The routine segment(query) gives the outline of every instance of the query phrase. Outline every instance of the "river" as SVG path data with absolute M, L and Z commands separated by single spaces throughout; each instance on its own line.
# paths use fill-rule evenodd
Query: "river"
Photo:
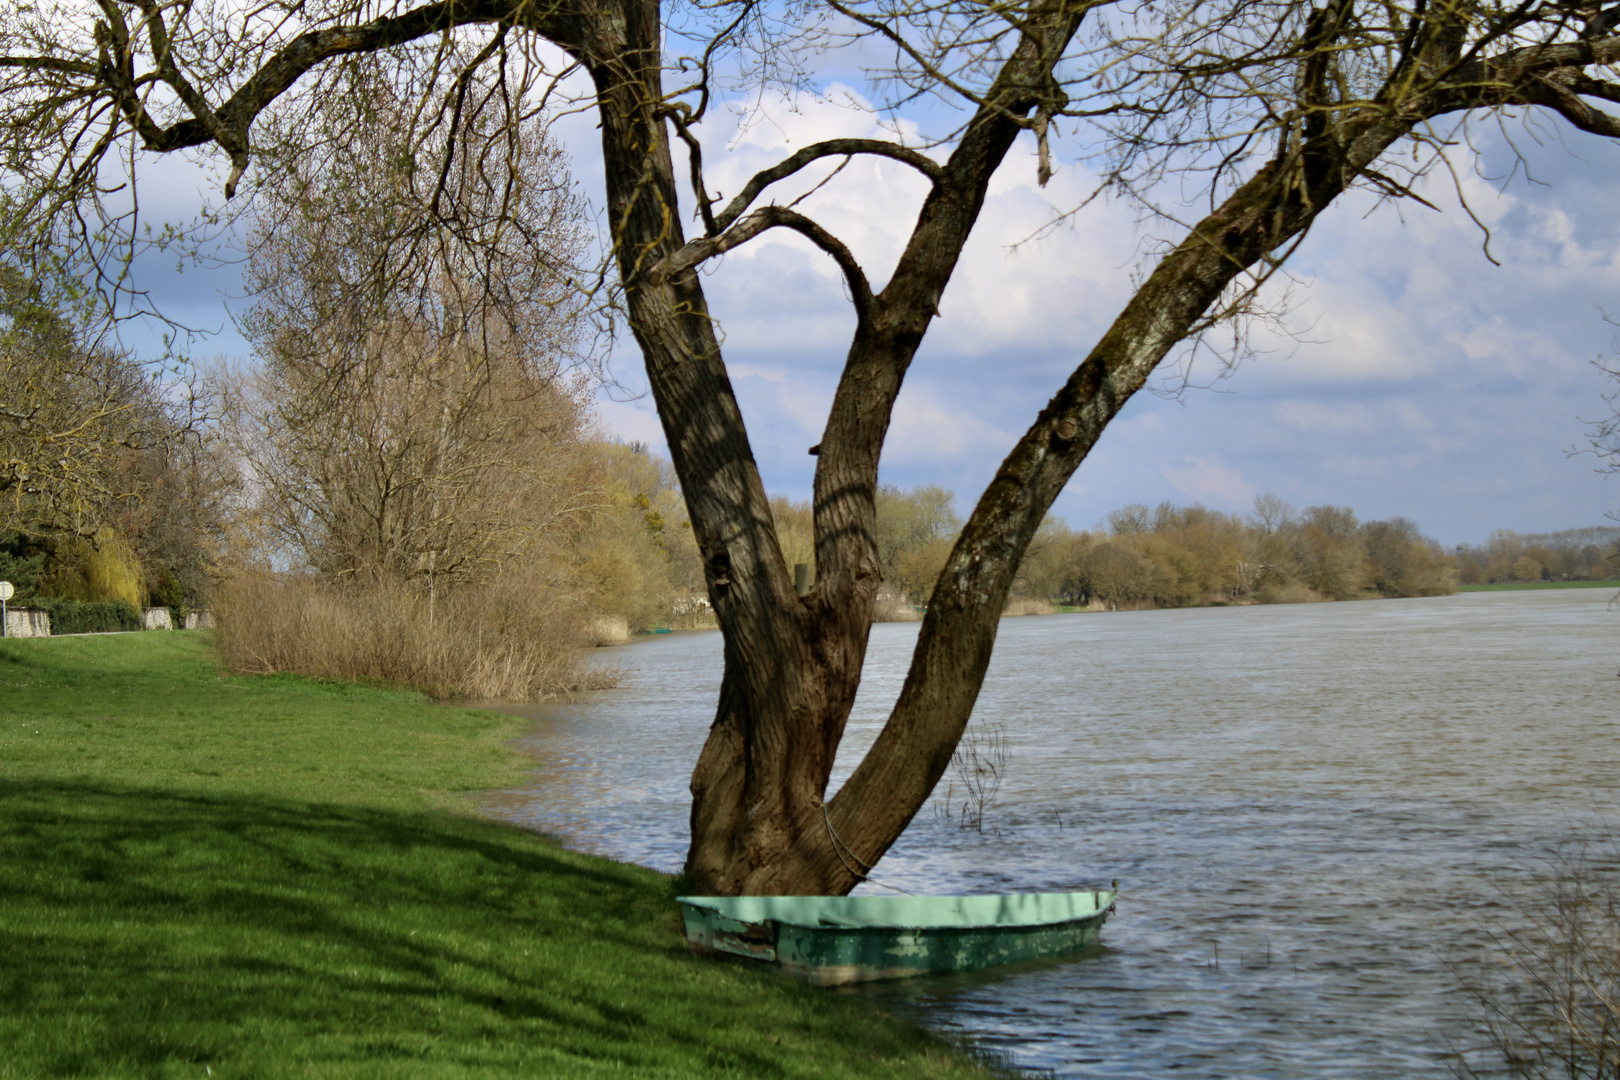
M 1030 1066 L 1064 1077 L 1448 1077 L 1447 1043 L 1473 1040 L 1473 1013 L 1452 972 L 1560 841 L 1612 825 L 1620 770 L 1620 611 L 1606 611 L 1607 590 L 1579 589 L 1388 601 L 1007 618 L 970 728 L 1004 732 L 1008 775 L 978 832 L 935 805 L 925 809 L 874 873 L 913 892 L 963 893 L 1058 889 L 1121 880 L 1121 898 L 1097 951 L 986 974 L 891 983 L 857 990 Z M 625 672 L 622 688 L 576 702 L 534 707 L 538 725 L 521 743 L 540 760 L 532 785 L 491 796 L 490 811 L 585 850 L 674 872 L 686 847 L 689 774 L 713 711 L 722 666 L 718 633 L 657 637 L 600 654 Z M 846 775 L 879 728 L 905 674 L 916 625 L 877 625 L 835 781 Z

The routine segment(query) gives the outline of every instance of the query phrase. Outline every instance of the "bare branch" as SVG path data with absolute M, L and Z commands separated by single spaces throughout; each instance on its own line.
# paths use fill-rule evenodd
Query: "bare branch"
M 1582 96 L 1595 97 L 1605 100 L 1620 103 L 1620 84 L 1612 81 L 1595 79 L 1580 71 L 1567 73 L 1563 81 L 1571 91 Z
M 687 147 L 691 188 L 707 235 L 714 235 L 721 231 L 713 212 L 714 199 L 709 196 L 703 180 L 702 153 L 700 142 L 691 130 L 691 121 L 696 114 L 681 103 L 674 103 L 663 110 L 662 115 L 674 125 L 678 136 Z
M 877 140 L 854 138 L 841 138 L 816 143 L 806 147 L 774 166 L 755 174 L 715 219 L 715 230 L 723 231 L 739 218 L 765 188 L 790 176 L 822 158 L 839 156 L 870 155 L 885 157 L 909 165 L 937 185 L 944 174 L 940 165 L 922 153 L 896 144 Z
M 786 207 L 768 206 L 755 210 L 718 236 L 695 239 L 647 270 L 648 284 L 655 286 L 690 271 L 703 262 L 732 250 L 774 228 L 786 228 L 803 235 L 837 262 L 844 274 L 859 318 L 864 323 L 872 312 L 873 294 L 866 275 L 846 245 L 805 215 Z
M 1520 83 L 1515 96 L 1526 104 L 1539 105 L 1552 109 L 1579 130 L 1611 138 L 1620 138 L 1620 119 L 1592 106 L 1559 79 L 1531 74 Z

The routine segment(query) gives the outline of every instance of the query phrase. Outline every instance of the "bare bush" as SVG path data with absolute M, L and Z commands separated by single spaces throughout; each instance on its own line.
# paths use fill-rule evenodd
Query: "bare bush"
M 1507 896 L 1509 914 L 1487 929 L 1489 943 L 1476 962 L 1457 969 L 1466 992 L 1476 1001 L 1486 1038 L 1484 1046 L 1457 1052 L 1453 1065 L 1458 1076 L 1468 1078 L 1503 1077 L 1611 1080 L 1620 1076 L 1620 881 L 1613 853 L 1601 859 L 1591 847 L 1583 846 L 1558 854 L 1544 879 L 1522 894 Z
M 999 724 L 986 728 L 970 726 L 964 733 L 951 759 L 949 777 L 945 799 L 945 812 L 961 827 L 983 832 L 986 812 L 993 803 L 1007 770 L 1007 741 L 1004 729 Z
M 615 674 L 583 663 L 580 647 L 588 640 L 589 624 L 583 610 L 541 583 L 513 573 L 443 593 L 430 616 L 428 595 L 407 583 L 382 577 L 333 583 L 316 577 L 244 572 L 220 586 L 214 610 L 220 651 L 231 670 L 250 673 L 290 672 L 315 677 L 415 688 L 437 699 L 528 700 L 613 685 Z
M 248 252 L 244 280 L 254 301 L 240 325 L 254 349 L 255 363 L 217 372 L 226 430 L 279 565 L 313 568 L 328 578 L 376 574 L 413 579 L 430 594 L 549 557 L 599 499 L 591 487 L 586 384 L 569 374 L 580 324 L 564 277 L 583 240 L 582 213 L 563 158 L 538 117 L 510 129 L 490 125 L 488 87 L 432 143 L 459 149 L 454 164 L 431 188 L 415 157 L 389 146 L 411 110 L 383 71 L 357 70 L 352 92 L 332 97 L 308 121 L 325 136 L 322 152 L 290 158 L 244 222 Z M 492 154 L 514 168 L 497 179 L 478 168 Z M 451 212 L 458 226 L 428 229 L 435 211 Z M 523 229 L 506 218 L 520 212 Z

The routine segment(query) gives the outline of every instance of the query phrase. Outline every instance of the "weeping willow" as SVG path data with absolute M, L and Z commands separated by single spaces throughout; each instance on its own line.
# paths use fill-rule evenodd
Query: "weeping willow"
M 104 530 L 94 541 L 78 538 L 65 538 L 59 542 L 46 569 L 41 591 L 66 599 L 90 601 L 121 600 L 138 609 L 145 606 L 146 597 L 141 564 L 133 551 L 123 539 Z

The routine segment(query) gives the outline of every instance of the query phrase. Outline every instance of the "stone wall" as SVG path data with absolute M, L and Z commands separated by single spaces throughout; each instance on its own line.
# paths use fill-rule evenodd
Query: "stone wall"
M 49 615 L 46 611 L 23 608 L 8 607 L 5 616 L 5 633 L 7 637 L 33 637 L 50 636 L 51 632 Z
M 38 637 L 51 636 L 51 624 L 48 612 L 28 608 L 8 607 L 5 618 L 5 637 Z M 175 629 L 169 607 L 153 607 L 142 609 L 142 622 L 144 630 Z M 213 616 L 206 610 L 189 611 L 184 618 L 184 629 L 212 629 L 214 624 Z

